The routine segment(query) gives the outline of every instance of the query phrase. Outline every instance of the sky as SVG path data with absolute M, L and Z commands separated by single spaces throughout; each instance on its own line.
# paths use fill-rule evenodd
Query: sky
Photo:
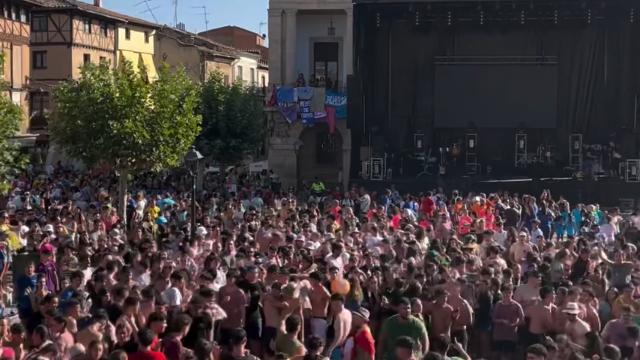
M 268 18 L 267 10 L 268 6 L 268 0 L 178 0 L 178 21 L 186 24 L 186 30 L 196 33 L 211 29 L 229 25 L 238 26 L 257 33 L 267 33 L 267 27 L 266 23 Z M 159 24 L 175 26 L 174 19 L 175 9 L 174 0 L 146 0 L 119 0 L 102 0 L 102 7 L 117 12 L 155 22 L 153 14 Z M 208 26 L 205 22 L 205 10 L 202 6 L 206 6 Z M 92 4 L 94 0 L 81 0 Z

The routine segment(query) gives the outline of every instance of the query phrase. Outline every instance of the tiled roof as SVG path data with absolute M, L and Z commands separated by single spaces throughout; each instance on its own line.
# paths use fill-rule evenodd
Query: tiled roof
M 220 43 L 211 40 L 205 37 L 200 36 L 190 32 L 182 30 L 167 26 L 163 26 L 163 28 L 169 29 L 185 36 L 192 36 L 196 40 L 200 41 L 208 45 L 212 45 L 214 47 L 208 49 L 213 50 L 219 51 L 223 53 L 234 53 L 238 51 L 238 50 L 232 47 L 224 45 Z
M 138 18 L 115 12 L 102 7 L 95 6 L 91 3 L 77 0 L 28 0 L 48 8 L 76 8 L 91 13 L 134 24 L 158 28 L 160 27 L 160 25 Z

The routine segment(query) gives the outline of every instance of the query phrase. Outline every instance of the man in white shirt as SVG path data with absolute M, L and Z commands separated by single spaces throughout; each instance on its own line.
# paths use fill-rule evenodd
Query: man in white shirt
M 370 209 L 371 203 L 371 199 L 369 195 L 364 188 L 361 188 L 360 191 L 361 196 L 360 199 L 360 211 L 362 214 L 366 214 Z
M 178 307 L 182 305 L 182 294 L 179 289 L 184 280 L 184 277 L 182 273 L 177 271 L 172 273 L 170 277 L 171 287 L 165 290 L 163 294 L 167 302 L 170 307 Z

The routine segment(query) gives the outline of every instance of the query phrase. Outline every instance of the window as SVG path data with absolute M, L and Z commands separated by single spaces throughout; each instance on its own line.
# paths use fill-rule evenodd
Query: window
M 243 80 L 243 70 L 242 66 L 237 66 L 237 71 L 236 78 L 240 80 Z
M 34 51 L 33 54 L 33 59 L 32 61 L 34 70 L 35 69 L 46 69 L 47 67 L 47 51 Z
M 17 6 L 11 6 L 11 19 L 15 21 L 18 20 L 18 10 Z
M 30 114 L 35 115 L 42 116 L 44 113 L 44 111 L 49 109 L 49 96 L 48 92 L 31 92 L 30 97 Z
M 251 85 L 253 86 L 257 85 L 255 74 L 255 70 L 256 69 L 252 68 L 250 70 L 250 77 Z
M 336 139 L 335 135 L 328 132 L 328 127 L 325 127 L 322 129 L 319 128 L 316 134 L 316 164 L 336 164 L 338 155 L 336 151 Z
M 106 58 L 107 57 L 101 56 L 100 57 L 100 63 L 102 63 L 107 61 Z
M 101 34 L 103 37 L 107 37 L 108 35 L 108 27 L 107 23 L 103 22 L 100 25 L 100 30 Z
M 150 37 L 149 33 L 150 32 L 146 31 L 144 33 L 144 39 L 145 43 L 149 43 Z
M 126 40 L 130 40 L 131 36 L 131 33 L 129 28 L 125 28 L 125 38 Z
M 3 7 L 3 14 L 4 18 L 8 19 L 10 15 L 10 10 L 9 5 L 5 4 Z
M 223 80 L 224 80 L 224 84 L 227 85 L 229 85 L 229 75 L 224 75 Z
M 32 17 L 32 31 L 35 32 L 46 32 L 48 29 L 48 20 L 46 16 L 36 16 Z
M 84 19 L 83 22 L 83 29 L 85 33 L 91 33 L 91 20 L 89 19 Z
M 265 76 L 262 76 L 261 79 L 261 86 L 264 87 L 266 86 L 266 80 Z
M 335 42 L 319 42 L 314 44 L 313 48 L 314 50 L 313 58 L 314 64 L 313 69 L 314 73 L 313 76 L 314 78 L 309 81 L 319 87 L 325 87 L 328 89 L 332 89 L 337 86 L 339 75 L 338 61 L 339 57 L 339 44 Z
M 83 60 L 84 64 L 88 64 L 91 63 L 91 55 L 89 54 L 83 54 Z
M 22 8 L 20 8 L 20 21 L 23 23 L 28 23 L 28 13 L 26 9 Z

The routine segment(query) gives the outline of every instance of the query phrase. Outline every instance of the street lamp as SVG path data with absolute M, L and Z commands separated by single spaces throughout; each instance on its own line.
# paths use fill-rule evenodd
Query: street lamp
M 190 171 L 190 175 L 192 179 L 191 200 L 191 237 L 192 241 L 196 241 L 196 187 L 200 161 L 203 157 L 196 149 L 193 145 L 190 150 L 184 158 L 185 161 L 188 165 Z
M 304 144 L 303 142 L 298 139 L 296 139 L 293 144 L 293 149 L 296 156 L 296 188 L 299 188 L 299 182 L 300 184 L 299 177 L 299 160 L 298 156 L 300 149 Z

